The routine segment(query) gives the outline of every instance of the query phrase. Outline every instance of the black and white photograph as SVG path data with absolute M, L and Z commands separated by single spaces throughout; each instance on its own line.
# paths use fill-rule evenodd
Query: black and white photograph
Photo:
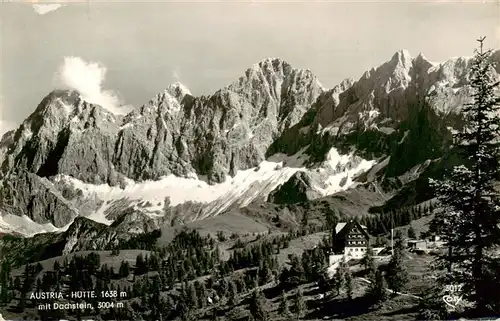
M 159 0 L 155 1 L 97 0 L 1 0 L 0 15 L 0 321 L 256 321 L 337 320 L 362 321 L 457 320 L 500 320 L 500 1 L 419 0 L 320 0 Z

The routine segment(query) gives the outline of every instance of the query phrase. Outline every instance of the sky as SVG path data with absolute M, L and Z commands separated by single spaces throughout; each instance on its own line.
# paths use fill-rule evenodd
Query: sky
M 3 0 L 0 6 L 1 57 L 0 72 L 0 134 L 17 126 L 33 112 L 42 98 L 55 88 L 71 88 L 80 90 L 88 101 L 98 103 L 115 112 L 122 112 L 145 103 L 173 82 L 180 81 L 195 95 L 210 94 L 236 80 L 247 68 L 267 57 L 281 57 L 296 68 L 307 68 L 314 72 L 325 87 L 331 88 L 347 77 L 357 79 L 367 70 L 389 60 L 396 51 L 407 48 L 414 57 L 422 52 L 430 61 L 441 62 L 455 56 L 471 56 L 478 37 L 487 36 L 486 44 L 493 49 L 500 49 L 500 1 L 390 1 L 386 0 L 372 1 L 202 1 L 140 2 L 110 1 L 64 2 L 48 5 L 42 1 L 23 2 Z

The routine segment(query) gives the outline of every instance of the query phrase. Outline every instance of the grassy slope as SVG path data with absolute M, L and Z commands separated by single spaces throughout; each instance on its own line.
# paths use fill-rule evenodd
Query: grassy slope
M 300 256 L 307 249 L 311 249 L 318 245 L 323 238 L 326 234 L 326 232 L 320 232 L 301 237 L 290 241 L 290 246 L 285 249 L 281 249 L 278 255 L 278 264 L 282 265 L 289 261 L 288 256 L 294 254 Z
M 221 231 L 228 235 L 232 233 L 242 234 L 267 233 L 269 229 L 273 225 L 250 218 L 235 211 L 232 212 L 209 218 L 197 221 L 191 222 L 182 226 L 166 227 L 162 229 L 162 235 L 158 241 L 158 245 L 164 245 L 170 242 L 173 238 L 176 232 L 184 228 L 193 229 L 197 230 L 202 235 L 211 234 L 213 237 L 219 231 Z
M 428 224 L 429 224 L 433 217 L 433 215 L 428 215 L 430 216 L 425 216 L 419 219 L 412 221 L 411 224 L 404 226 L 394 228 L 395 232 L 399 230 L 406 231 L 411 225 L 417 234 L 418 235 L 422 233 L 423 232 L 427 232 L 429 228 Z

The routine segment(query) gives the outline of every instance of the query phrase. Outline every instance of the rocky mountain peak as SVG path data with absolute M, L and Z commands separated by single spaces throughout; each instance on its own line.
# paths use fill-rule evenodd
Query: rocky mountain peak
M 393 64 L 399 67 L 406 68 L 404 69 L 408 69 L 411 67 L 413 58 L 408 50 L 404 49 L 401 49 L 394 54 L 390 61 Z
M 49 93 L 40 103 L 35 111 L 31 116 L 34 117 L 39 116 L 43 117 L 56 118 L 62 118 L 66 119 L 70 116 L 78 112 L 78 103 L 82 100 L 80 95 L 77 91 L 69 90 L 64 90 L 56 89 Z
M 0 153 L 1 170 L 3 175 L 20 170 L 26 170 L 44 177 L 54 175 L 64 167 L 62 160 L 69 151 L 76 146 L 76 141 L 92 146 L 97 138 L 96 133 L 107 135 L 114 135 L 117 131 L 117 117 L 113 114 L 100 106 L 91 104 L 84 100 L 78 92 L 67 90 L 54 90 L 43 99 L 36 109 L 20 126 L 15 133 L 12 143 Z M 77 160 L 72 158 L 76 155 L 68 155 L 68 162 L 73 164 L 74 170 L 78 171 Z
M 289 63 L 283 59 L 279 57 L 270 57 L 265 59 L 264 59 L 257 63 L 253 65 L 250 69 L 260 69 L 265 71 L 274 70 L 274 72 L 276 72 L 281 69 L 291 67 Z
M 407 50 L 400 50 L 394 54 L 390 61 L 386 63 L 381 66 L 376 70 L 376 74 L 378 74 L 380 80 L 387 93 L 399 88 L 406 88 L 411 80 L 410 71 L 412 67 L 413 59 L 410 54 Z
M 110 122 L 115 118 L 113 114 L 100 106 L 92 104 L 84 100 L 82 96 L 77 91 L 56 89 L 51 92 L 43 99 L 36 109 L 25 121 L 22 126 L 30 128 L 33 132 L 37 132 L 40 127 L 59 129 L 71 123 L 75 124 L 92 118 L 96 121 L 104 120 Z M 85 121 L 83 124 L 85 128 Z
M 231 91 L 238 92 L 261 91 L 269 88 L 273 89 L 277 87 L 280 87 L 285 78 L 289 75 L 292 70 L 292 66 L 280 58 L 267 58 L 255 64 L 246 70 L 244 75 L 227 87 Z
M 189 89 L 181 83 L 179 82 L 175 82 L 167 87 L 165 91 L 167 93 L 168 93 L 179 101 L 183 101 L 181 100 L 187 95 L 192 95 Z
M 438 65 L 432 71 L 437 75 L 438 81 L 445 82 L 449 84 L 453 85 L 461 80 L 466 80 L 468 71 L 470 67 L 471 59 L 468 57 L 455 57 L 450 59 L 445 62 Z
M 181 110 L 181 104 L 183 99 L 187 96 L 191 96 L 189 89 L 179 82 L 175 82 L 167 87 L 163 92 L 157 94 L 149 103 L 138 110 L 132 112 L 132 114 L 140 113 L 142 116 L 146 112 L 152 108 L 152 109 L 161 113 L 175 113 Z M 125 117 L 130 119 L 130 114 Z
M 360 79 L 349 86 L 340 86 L 330 94 L 333 98 L 321 99 L 314 123 L 320 124 L 322 128 L 328 128 L 328 132 L 335 135 L 342 133 L 346 134 L 361 128 L 377 128 L 377 123 L 383 122 L 383 128 L 394 127 L 403 120 L 408 118 L 412 107 L 420 103 L 425 99 L 436 113 L 451 113 L 458 115 L 464 103 L 468 102 L 470 97 L 469 74 L 471 61 L 471 57 L 454 57 L 442 63 L 433 63 L 421 53 L 414 59 L 407 50 L 399 50 L 389 60 L 377 67 L 366 71 Z M 492 60 L 500 62 L 500 50 L 492 54 Z M 500 71 L 499 65 L 496 71 Z M 344 91 L 340 87 L 346 87 Z
M 419 53 L 413 60 L 413 66 L 428 66 L 428 68 L 438 65 L 440 64 L 430 61 L 423 53 Z

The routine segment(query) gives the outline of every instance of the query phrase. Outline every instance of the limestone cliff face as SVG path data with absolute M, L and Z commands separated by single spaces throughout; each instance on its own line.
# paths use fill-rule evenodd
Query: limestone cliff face
M 184 90 L 178 90 L 178 95 L 172 94 L 179 85 L 159 95 L 149 103 L 126 117 L 123 131 L 119 133 L 114 160 L 116 169 L 131 179 L 155 179 L 161 176 L 171 174 L 182 176 L 188 176 L 193 173 L 206 176 L 209 182 L 223 182 L 227 174 L 232 175 L 237 171 L 257 166 L 263 159 L 268 148 L 278 135 L 298 122 L 323 89 L 317 79 L 308 71 L 294 69 L 287 63 L 279 59 L 267 59 L 247 70 L 245 75 L 227 87 L 218 91 L 212 96 L 193 97 Z
M 115 137 L 118 132 L 117 117 L 98 106 L 90 104 L 81 99 L 80 95 L 76 92 L 55 90 L 44 98 L 34 113 L 25 120 L 14 134 L 14 140 L 5 153 L 2 165 L 2 175 L 6 175 L 24 170 L 42 177 L 48 177 L 61 173 L 67 173 L 72 176 L 96 183 L 108 182 L 113 183 L 115 179 L 112 161 Z
M 149 103 L 122 118 L 105 111 L 102 107 L 86 103 L 76 92 L 54 91 L 45 98 L 34 112 L 15 133 L 14 141 L 3 155 L 2 171 L 3 175 L 22 169 L 46 178 L 58 174 L 66 174 L 88 183 L 117 185 L 123 176 L 135 180 L 155 179 L 168 174 L 187 176 L 192 174 L 205 175 L 210 183 L 224 181 L 225 176 L 238 170 L 256 166 L 263 160 L 266 150 L 278 135 L 298 122 L 309 107 L 323 91 L 322 86 L 310 71 L 293 69 L 289 64 L 279 59 L 267 59 L 247 70 L 243 77 L 211 96 L 194 97 L 179 83 L 172 85 L 152 99 Z
M 35 174 L 24 171 L 16 175 L 10 175 L 4 180 L 0 182 L 0 208 L 6 213 L 21 216 L 26 215 L 32 220 L 41 224 L 52 223 L 56 226 L 61 227 L 69 223 L 79 212 L 46 178 L 39 177 Z
M 347 80 L 335 88 L 322 94 L 302 120 L 293 128 L 283 134 L 273 146 L 272 152 L 281 152 L 293 153 L 307 145 L 311 146 L 309 153 L 319 153 L 321 157 L 326 153 L 325 148 L 341 141 L 346 136 L 355 135 L 359 143 L 360 137 L 370 131 L 372 143 L 376 146 L 380 136 L 391 135 L 404 122 L 412 118 L 425 101 L 430 107 L 430 118 L 445 119 L 447 126 L 454 127 L 459 126 L 461 119 L 460 112 L 463 105 L 470 102 L 471 92 L 469 84 L 469 72 L 472 58 L 458 57 L 439 64 L 430 62 L 421 54 L 414 58 L 405 50 L 400 50 L 388 61 L 377 67 L 365 72 L 358 81 Z M 497 64 L 497 72 L 499 72 L 500 50 L 493 53 L 492 58 Z
M 331 134 L 345 134 L 360 127 L 364 128 L 377 127 L 394 127 L 403 120 L 407 119 L 411 113 L 410 108 L 416 108 L 417 104 L 427 100 L 438 114 L 458 114 L 462 105 L 469 100 L 468 73 L 471 59 L 465 58 L 455 58 L 440 64 L 431 63 L 421 54 L 413 59 L 407 51 L 403 50 L 396 53 L 390 61 L 368 71 L 355 83 L 339 95 L 338 102 L 328 101 L 320 107 L 315 122 L 328 129 Z

